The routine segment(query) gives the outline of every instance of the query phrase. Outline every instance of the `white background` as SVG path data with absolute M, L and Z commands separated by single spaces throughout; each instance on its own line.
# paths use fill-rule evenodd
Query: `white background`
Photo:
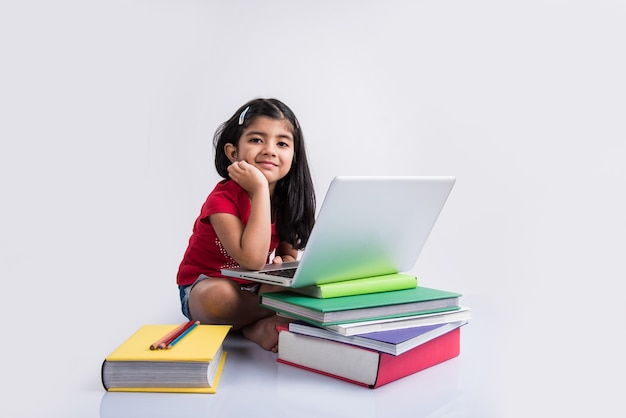
M 302 123 L 319 202 L 334 175 L 455 175 L 458 181 L 414 270 L 422 285 L 462 292 L 476 319 L 464 330 L 467 340 L 463 361 L 478 360 L 480 380 L 468 383 L 489 388 L 482 406 L 497 416 L 619 416 L 622 385 L 609 383 L 624 376 L 624 290 L 626 143 L 626 2 L 617 0 L 437 1 L 109 1 L 4 1 L 0 2 L 0 256 L 2 343 L 0 359 L 1 416 L 97 416 L 102 394 L 98 373 L 102 359 L 142 323 L 181 323 L 175 275 L 200 205 L 218 178 L 213 165 L 212 138 L 215 128 L 245 102 L 256 97 L 278 97 L 292 108 Z M 476 416 L 470 406 L 462 416 Z

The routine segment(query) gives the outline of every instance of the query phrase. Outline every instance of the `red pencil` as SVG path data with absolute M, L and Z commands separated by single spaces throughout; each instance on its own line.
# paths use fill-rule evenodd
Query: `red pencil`
M 185 322 L 184 326 L 180 332 L 170 336 L 170 337 L 162 342 L 163 346 L 159 348 L 169 348 L 168 346 L 175 340 L 186 333 L 190 328 L 200 323 L 198 322 L 200 321 L 190 321 L 186 323 Z
M 168 349 L 170 349 L 177 343 L 186 335 L 193 330 L 196 326 L 200 324 L 200 321 L 197 321 L 189 327 L 178 336 L 165 347 Z
M 162 349 L 164 348 L 187 329 L 195 323 L 195 321 L 189 321 L 182 324 L 177 327 L 172 331 L 167 334 L 156 341 L 150 346 L 150 350 Z

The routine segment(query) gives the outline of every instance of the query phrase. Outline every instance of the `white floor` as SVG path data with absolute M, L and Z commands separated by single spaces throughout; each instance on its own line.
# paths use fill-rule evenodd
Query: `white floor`
M 358 416 L 363 418 L 386 417 L 488 417 L 559 416 L 618 416 L 623 410 L 619 401 L 621 387 L 612 382 L 624 375 L 623 351 L 618 345 L 624 329 L 620 322 L 605 328 L 601 323 L 595 332 L 585 328 L 586 321 L 573 321 L 574 317 L 583 318 L 584 311 L 552 309 L 521 309 L 518 303 L 507 308 L 506 300 L 489 300 L 468 296 L 463 301 L 474 310 L 474 319 L 462 329 L 462 349 L 459 357 L 427 370 L 373 390 L 277 363 L 276 356 L 237 336 L 230 336 L 226 342 L 228 357 L 217 392 L 213 395 L 106 393 L 100 385 L 99 368 L 101 359 L 68 350 L 60 346 L 53 346 L 32 362 L 24 384 L 24 375 L 18 375 L 16 364 L 10 365 L 3 384 L 9 389 L 1 407 L 11 416 L 40 417 L 92 417 L 109 418 L 132 417 L 283 417 Z M 614 329 L 613 334 L 603 334 L 603 330 Z M 28 352 L 16 360 L 27 360 Z M 11 384 L 22 378 L 21 386 Z

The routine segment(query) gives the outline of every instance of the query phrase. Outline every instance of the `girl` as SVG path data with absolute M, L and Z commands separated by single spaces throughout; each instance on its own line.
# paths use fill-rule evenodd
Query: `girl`
M 204 324 L 230 324 L 248 338 L 267 350 L 277 351 L 278 332 L 276 326 L 279 320 L 275 313 L 260 306 L 258 293 L 285 289 L 281 287 L 224 277 L 220 272 L 222 268 L 240 266 L 250 269 L 261 269 L 269 260 L 269 256 L 274 253 L 272 264 L 296 260 L 298 251 L 306 246 L 314 222 L 315 210 L 315 197 L 300 126 L 292 110 L 277 99 L 256 99 L 245 104 L 228 120 L 219 127 L 214 137 L 216 171 L 225 179 L 218 183 L 206 200 L 196 221 L 177 276 L 183 313 L 187 318 L 200 321 Z

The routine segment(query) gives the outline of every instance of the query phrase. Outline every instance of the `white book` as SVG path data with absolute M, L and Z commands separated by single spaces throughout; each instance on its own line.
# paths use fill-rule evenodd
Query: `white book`
M 343 335 L 350 336 L 367 333 L 380 331 L 410 328 L 425 325 L 429 325 L 440 324 L 459 321 L 469 321 L 471 318 L 470 308 L 461 306 L 458 310 L 443 312 L 385 319 L 346 323 L 325 326 L 324 328 L 338 333 Z
M 289 331 L 299 334 L 311 336 L 371 349 L 397 356 L 402 354 L 407 351 L 464 325 L 467 324 L 467 321 L 457 321 L 449 323 L 429 325 L 368 333 L 350 336 L 343 335 L 333 331 L 307 324 L 298 322 L 289 323 Z

